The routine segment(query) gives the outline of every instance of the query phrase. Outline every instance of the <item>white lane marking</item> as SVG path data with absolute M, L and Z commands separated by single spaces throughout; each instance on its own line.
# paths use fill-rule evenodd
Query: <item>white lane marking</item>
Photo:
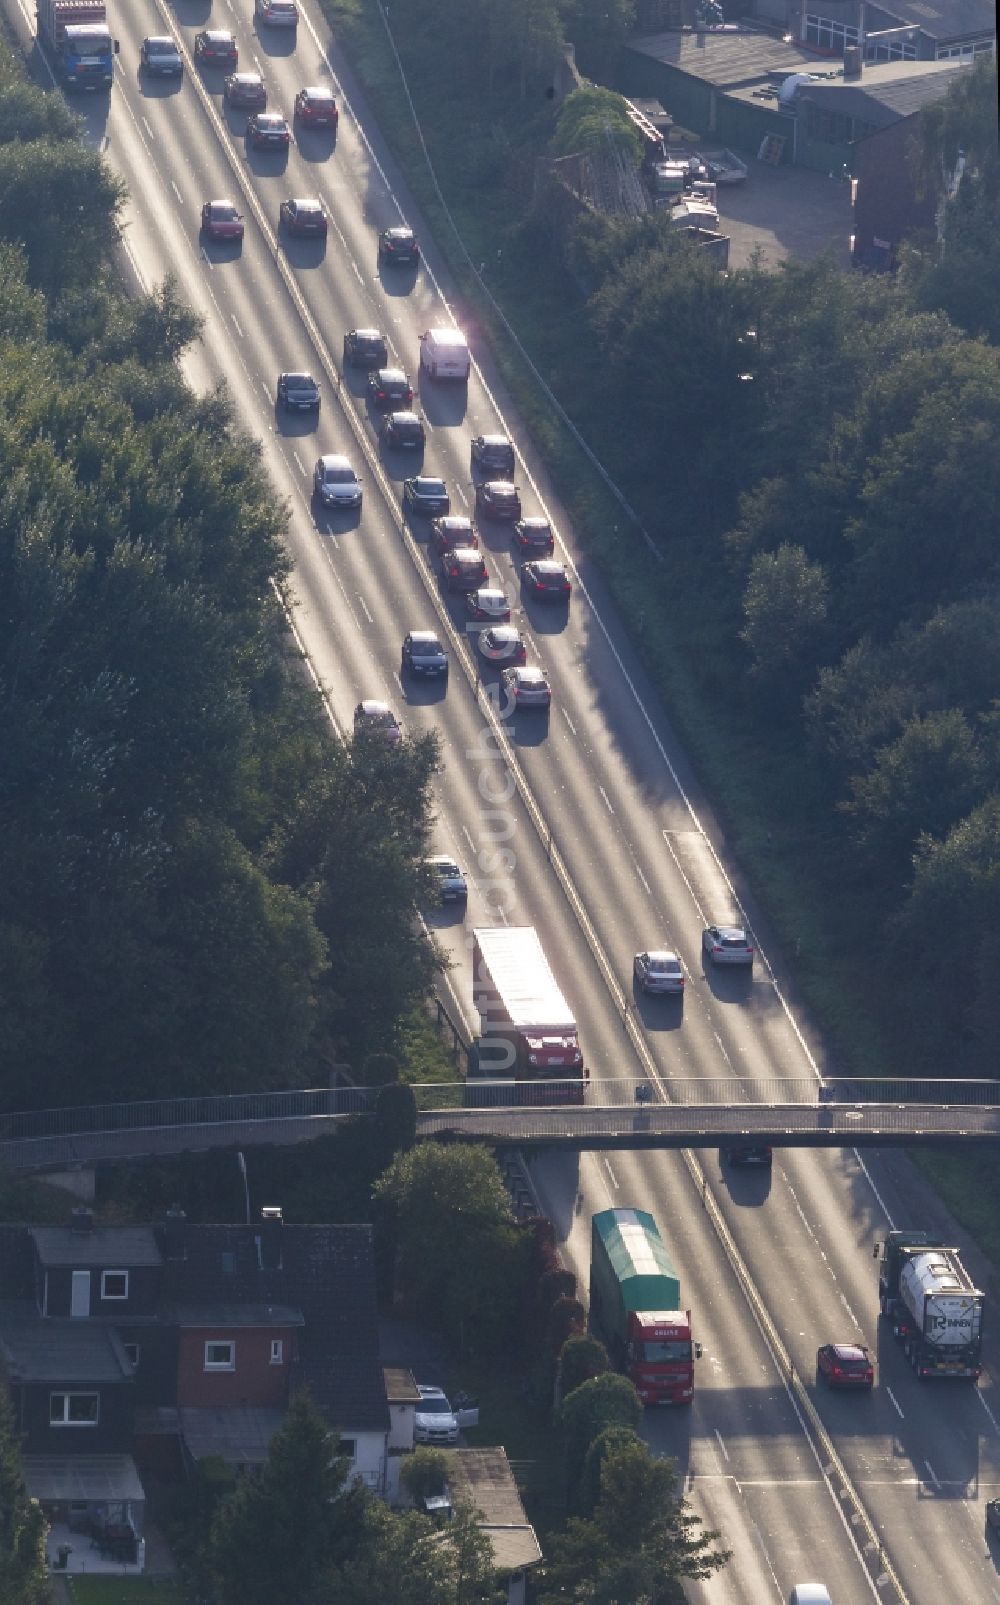
M 374 622 L 371 614 L 365 601 L 363 596 L 359 595 L 358 599 L 361 607 L 369 624 L 373 624 Z
M 183 198 L 180 189 L 172 177 L 170 183 L 179 203 L 183 206 Z
M 732 1062 L 725 1045 L 721 1037 L 718 1032 L 714 1032 L 715 1039 L 719 1048 L 721 1054 L 726 1064 L 732 1068 Z
M 470 851 L 475 853 L 477 850 L 475 842 L 467 826 L 463 823 L 461 828 L 469 845 Z
M 351 265 L 353 271 L 360 285 L 365 289 L 365 282 L 361 273 L 356 263 L 352 260 Z
M 903 1410 L 896 1399 L 890 1388 L 886 1386 L 884 1390 L 890 1401 L 897 1412 L 901 1419 L 905 1419 Z
M 243 331 L 235 314 L 231 314 L 233 324 L 236 330 L 238 337 L 242 340 L 244 337 Z
M 614 809 L 606 792 L 603 786 L 599 785 L 598 789 L 610 814 L 614 816 Z
M 929 1461 L 925 1459 L 924 1463 L 927 1468 L 931 1480 L 938 1491 L 942 1486 L 932 1466 Z
M 337 739 L 343 742 L 344 737 L 335 715 L 327 690 L 323 687 L 313 663 L 306 651 L 304 642 L 297 627 L 292 610 L 285 596 L 276 582 L 272 579 L 271 587 L 285 616 L 289 628 L 298 647 L 303 661 L 319 695 Z
M 574 737 L 577 736 L 576 728 L 569 714 L 565 708 L 561 708 L 561 711 Z
M 523 632 L 523 637 L 526 643 L 532 652 L 536 657 L 539 656 L 538 648 L 533 638 L 528 631 Z
M 714 1431 L 720 1449 L 727 1463 L 731 1460 L 720 1432 L 717 1427 Z
M 651 895 L 651 889 L 640 865 L 636 859 L 633 859 L 634 864 L 639 878 L 647 895 Z
M 977 1397 L 985 1410 L 993 1426 L 995 1432 L 1000 1436 L 1000 1424 L 997 1420 L 981 1392 L 977 1388 Z
M 469 501 L 462 486 L 458 485 L 456 488 L 456 493 L 462 502 L 466 507 L 469 505 Z
M 606 1169 L 611 1180 L 612 1185 L 616 1191 L 619 1189 L 619 1184 L 613 1170 L 609 1160 L 606 1157 L 603 1162 Z
M 294 461 L 301 475 L 305 478 L 306 472 L 305 467 L 302 462 L 297 451 L 293 449 L 292 456 Z
M 270 401 L 271 397 L 271 392 L 267 383 L 261 378 L 259 382 L 264 393 L 268 400 Z
M 151 139 L 155 138 L 149 121 L 143 114 L 141 120 L 145 128 L 147 133 Z

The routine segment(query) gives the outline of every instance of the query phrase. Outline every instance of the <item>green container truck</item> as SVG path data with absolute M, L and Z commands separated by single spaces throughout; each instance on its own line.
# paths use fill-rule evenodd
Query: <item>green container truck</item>
M 591 1327 L 604 1340 L 614 1364 L 629 1376 L 644 1404 L 691 1403 L 694 1387 L 694 1359 L 702 1352 L 692 1340 L 690 1311 L 681 1308 L 681 1291 L 678 1277 L 652 1215 L 639 1209 L 619 1208 L 601 1212 L 593 1216 L 590 1299 Z

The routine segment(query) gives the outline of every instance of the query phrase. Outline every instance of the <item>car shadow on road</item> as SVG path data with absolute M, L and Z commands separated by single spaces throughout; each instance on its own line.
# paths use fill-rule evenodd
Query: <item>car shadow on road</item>
M 306 237 L 290 235 L 286 229 L 282 229 L 279 238 L 279 247 L 290 267 L 297 271 L 314 270 L 324 263 L 327 252 L 327 240 L 326 236 Z
M 683 1023 L 684 1001 L 684 992 L 669 994 L 650 994 L 643 989 L 633 976 L 632 987 L 633 1011 L 641 1020 L 647 1030 L 661 1033 L 679 1030 Z
M 314 527 L 319 535 L 335 536 L 348 533 L 360 527 L 362 508 L 347 508 L 340 510 L 326 506 L 314 495 L 312 499 L 312 511 Z
M 261 27 L 255 24 L 253 31 L 260 51 L 268 57 L 278 59 L 291 57 L 295 53 L 297 30 L 293 28 L 276 29 Z
M 179 74 L 171 77 L 153 77 L 139 67 L 136 71 L 136 86 L 139 93 L 145 100 L 160 99 L 169 99 L 179 94 L 183 86 L 183 75 Z

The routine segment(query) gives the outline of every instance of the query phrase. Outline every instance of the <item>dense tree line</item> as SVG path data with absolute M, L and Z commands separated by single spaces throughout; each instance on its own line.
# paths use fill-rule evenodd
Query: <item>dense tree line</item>
M 437 753 L 433 739 L 415 739 L 393 754 L 370 742 L 337 747 L 291 656 L 284 616 L 289 564 L 282 537 L 286 518 L 262 469 L 259 447 L 237 429 L 224 393 L 193 396 L 174 363 L 198 330 L 169 283 L 149 298 L 125 299 L 112 272 L 123 192 L 98 155 L 80 147 L 77 122 L 61 99 L 17 83 L 0 90 L 0 744 L 0 1099 L 6 1107 L 313 1084 L 335 1057 L 360 1064 L 368 1051 L 393 1046 L 398 1021 L 427 988 L 435 957 L 412 931 Z

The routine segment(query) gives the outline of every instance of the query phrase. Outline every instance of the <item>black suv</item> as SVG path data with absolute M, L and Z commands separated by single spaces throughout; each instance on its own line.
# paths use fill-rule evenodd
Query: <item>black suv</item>
M 382 410 L 404 410 L 410 408 L 413 398 L 413 390 L 404 371 L 396 368 L 382 368 L 369 374 L 368 382 L 369 398 L 374 406 Z
M 513 477 L 515 470 L 515 458 L 513 446 L 507 437 L 497 434 L 474 436 L 471 442 L 471 453 L 473 466 L 503 477 Z
M 419 259 L 419 245 L 411 228 L 401 226 L 384 229 L 379 236 L 378 257 L 380 262 L 387 262 L 397 265 L 415 264 Z
M 386 416 L 381 429 L 381 440 L 385 446 L 409 449 L 418 451 L 423 449 L 425 442 L 425 433 L 424 426 L 418 415 L 409 411 L 393 411 Z

